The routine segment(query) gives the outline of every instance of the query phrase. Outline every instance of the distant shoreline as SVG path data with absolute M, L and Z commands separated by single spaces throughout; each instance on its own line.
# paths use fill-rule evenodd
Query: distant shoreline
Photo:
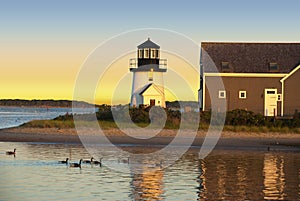
M 55 108 L 70 108 L 70 109 L 74 107 L 70 106 L 6 106 L 0 105 L 0 108 L 16 108 L 14 107 L 23 108 L 43 108 L 47 109 L 48 107 L 48 109 Z M 88 107 L 75 107 L 78 108 L 95 108 L 92 106 Z
M 300 135 L 289 133 L 285 134 L 275 133 L 251 133 L 243 132 L 239 133 L 231 132 L 222 132 L 221 138 L 217 142 L 216 149 L 250 150 L 287 150 L 300 151 Z M 64 144 L 73 143 L 80 144 L 81 140 L 77 134 L 75 129 L 40 128 L 29 128 L 15 127 L 17 128 L 0 129 L 0 141 L 7 142 L 30 142 L 53 143 L 66 143 Z M 127 136 L 117 129 L 108 129 L 104 130 L 107 138 L 115 145 L 149 146 L 166 146 L 173 140 L 176 135 L 176 131 L 167 129 L 162 131 L 161 133 L 154 137 L 146 140 L 134 138 Z M 202 145 L 206 134 L 204 131 L 198 131 L 197 135 L 194 140 L 192 146 L 198 147 Z M 96 135 L 87 131 L 84 136 L 92 143 L 96 142 L 100 138 Z M 192 134 L 187 134 L 187 136 L 179 139 L 179 141 L 193 137 Z
M 0 107 L 19 107 L 30 108 L 34 107 L 41 108 L 72 108 L 74 103 L 78 105 L 77 107 L 80 108 L 86 108 L 95 107 L 95 105 L 83 101 L 63 100 L 43 99 L 39 100 L 33 99 L 34 100 L 16 99 L 0 99 Z

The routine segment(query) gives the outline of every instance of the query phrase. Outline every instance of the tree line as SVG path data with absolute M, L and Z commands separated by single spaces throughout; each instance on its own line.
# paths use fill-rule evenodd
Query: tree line
M 81 101 L 62 100 L 51 100 L 53 99 L 45 100 L 31 100 L 13 99 L 3 99 L 1 100 L 0 101 L 0 106 L 6 106 L 25 107 L 65 107 L 69 108 L 72 107 L 73 101 L 77 108 L 78 107 L 88 107 L 95 106 L 88 103 Z

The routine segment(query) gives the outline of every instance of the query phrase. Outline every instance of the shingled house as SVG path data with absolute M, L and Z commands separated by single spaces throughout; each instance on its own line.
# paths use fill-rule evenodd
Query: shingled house
M 211 101 L 213 98 L 216 100 L 226 99 L 228 111 L 236 109 L 244 109 L 269 116 L 283 116 L 292 115 L 296 110 L 300 111 L 300 43 L 225 43 L 203 42 L 201 45 L 201 81 L 199 93 L 200 103 L 202 110 L 211 110 Z M 224 88 L 215 87 L 208 91 L 207 85 L 213 85 L 217 78 L 222 78 L 224 84 Z

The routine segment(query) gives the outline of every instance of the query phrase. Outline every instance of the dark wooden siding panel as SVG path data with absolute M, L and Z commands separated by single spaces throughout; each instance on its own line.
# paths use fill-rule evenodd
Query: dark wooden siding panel
M 281 87 L 280 78 L 268 78 L 262 77 L 264 78 L 250 77 L 223 77 L 222 79 L 226 90 L 227 108 L 230 111 L 236 109 L 244 109 L 258 113 L 263 114 L 264 108 L 264 88 L 277 88 L 277 93 L 281 93 Z M 206 82 L 205 93 L 205 110 L 211 110 L 211 101 L 209 95 L 212 93 L 212 98 L 217 99 L 215 103 L 218 103 L 218 92 L 222 88 L 212 88 L 215 90 L 210 91 L 211 93 L 209 94 L 207 86 L 210 85 L 214 85 L 218 77 L 206 77 L 205 84 Z M 247 99 L 239 99 L 239 91 L 246 91 L 247 95 Z M 280 111 L 280 102 L 278 102 L 278 111 Z
M 300 88 L 299 90 L 300 84 L 300 69 L 297 71 L 287 79 L 285 80 L 284 85 L 284 114 L 287 115 L 293 115 L 296 109 L 299 111 L 300 111 Z

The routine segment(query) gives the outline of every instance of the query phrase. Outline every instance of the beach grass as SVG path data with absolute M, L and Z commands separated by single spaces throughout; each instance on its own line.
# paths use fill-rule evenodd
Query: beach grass
M 231 125 L 226 125 L 223 127 L 223 131 L 239 132 L 264 133 L 300 133 L 300 128 L 278 127 L 257 126 Z M 66 129 L 75 128 L 74 120 L 59 120 L 55 119 L 53 120 L 34 120 L 24 124 L 20 127 L 29 128 L 53 128 Z M 146 123 L 138 123 L 134 124 L 130 123 L 119 123 L 118 125 L 113 121 L 107 121 L 99 120 L 98 123 L 102 129 L 118 129 L 119 127 L 126 128 L 133 128 L 136 126 L 143 128 L 147 127 L 150 124 Z M 95 122 L 91 121 L 76 121 L 76 126 L 91 127 L 99 126 Z M 200 122 L 198 130 L 203 131 L 207 131 L 209 128 L 209 124 L 201 123 Z M 180 125 L 174 124 L 166 124 L 164 128 L 167 129 L 178 129 Z
M 63 121 L 59 120 L 33 120 L 29 122 L 22 125 L 21 126 L 21 127 L 30 128 L 63 128 L 74 128 L 74 121 L 72 120 Z

